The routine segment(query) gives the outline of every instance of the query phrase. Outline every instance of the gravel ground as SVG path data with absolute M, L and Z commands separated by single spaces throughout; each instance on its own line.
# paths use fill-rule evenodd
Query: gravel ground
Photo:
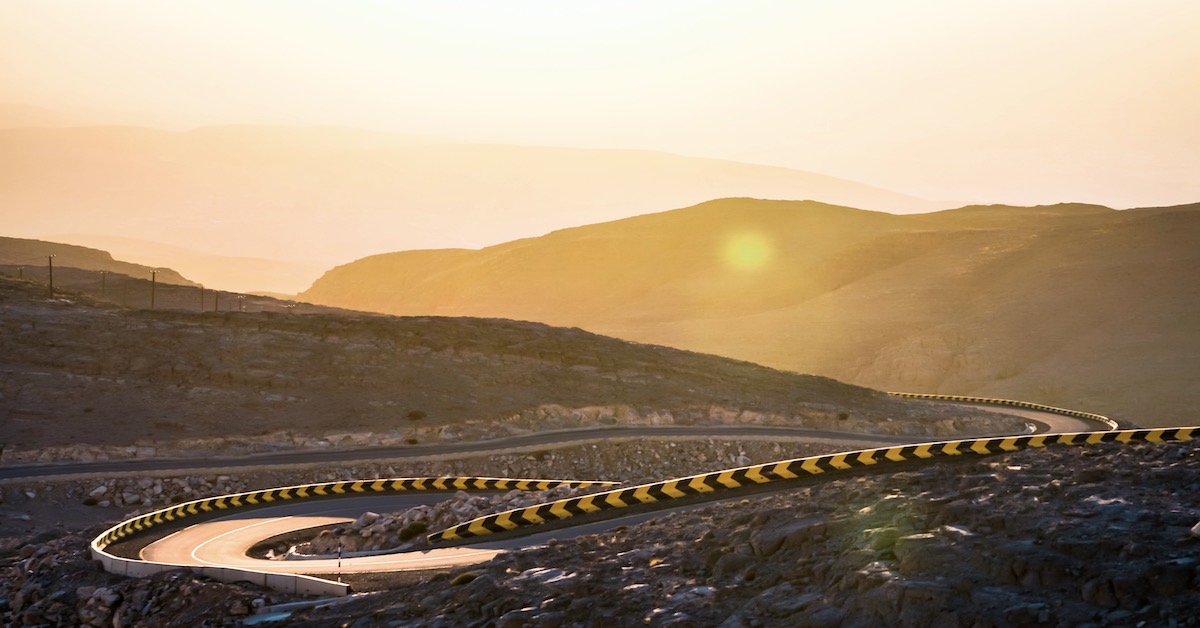
M 562 626 L 617 625 L 712 626 L 1200 626 L 1200 451 L 1191 443 L 1046 449 L 913 467 L 897 473 L 852 477 L 660 515 L 644 523 L 511 552 L 474 567 L 414 574 L 353 576 L 352 585 L 380 591 L 322 607 L 289 611 L 281 626 Z M 235 625 L 258 608 L 299 599 L 243 586 L 216 583 L 175 571 L 142 581 L 100 573 L 85 555 L 92 529 L 77 533 L 48 532 L 0 543 L 0 612 L 10 625 L 117 625 Z
M 784 493 L 765 495 L 659 517 L 643 524 L 513 552 L 476 567 L 432 574 L 419 583 L 389 582 L 395 589 L 333 608 L 296 613 L 289 620 L 296 625 L 503 626 L 669 625 L 674 626 L 1200 626 L 1200 529 L 1200 456 L 1194 443 L 1029 451 L 959 463 L 939 463 L 895 474 L 842 479 Z

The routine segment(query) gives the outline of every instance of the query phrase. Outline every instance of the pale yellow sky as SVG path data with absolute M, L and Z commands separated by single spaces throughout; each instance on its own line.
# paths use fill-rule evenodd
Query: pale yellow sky
M 184 127 L 217 123 L 335 124 L 429 134 L 478 141 L 562 146 L 642 148 L 794 167 L 857 180 L 930 199 L 1021 203 L 1088 201 L 1121 207 L 1200 202 L 1200 3 L 1195 0 L 948 0 L 613 1 L 252 2 L 207 0 L 200 2 L 6 0 L 0 3 L 0 101 L 76 110 L 137 112 L 151 124 Z

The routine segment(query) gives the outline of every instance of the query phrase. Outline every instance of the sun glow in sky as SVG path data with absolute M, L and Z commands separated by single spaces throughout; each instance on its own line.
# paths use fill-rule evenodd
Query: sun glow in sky
M 811 0 L 537 2 L 529 0 L 388 2 L 102 0 L 86 2 L 8 0 L 0 5 L 0 100 L 84 112 L 125 112 L 143 116 L 147 125 L 186 127 L 218 123 L 335 124 L 491 142 L 582 147 L 641 148 L 793 167 L 848 178 L 931 199 L 1019 203 L 1089 201 L 1120 207 L 1195 202 L 1200 194 L 1200 2 L 1189 0 L 1112 1 L 952 0 L 857 0 L 836 3 Z

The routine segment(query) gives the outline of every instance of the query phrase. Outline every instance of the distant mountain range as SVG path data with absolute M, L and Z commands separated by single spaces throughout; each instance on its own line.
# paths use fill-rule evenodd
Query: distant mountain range
M 242 292 L 269 293 L 262 287 L 275 286 L 292 287 L 291 294 L 309 286 L 325 267 L 319 265 L 259 258 L 248 258 L 212 255 L 184 247 L 173 246 L 142 240 L 110 236 L 75 234 L 58 234 L 49 237 L 55 241 L 77 243 L 107 251 L 117 258 L 137 263 L 187 269 L 189 277 L 204 284 Z
M 922 215 L 895 215 L 813 202 L 724 199 L 682 209 L 565 230 L 477 250 L 418 250 L 371 256 L 329 271 L 299 298 L 316 303 L 395 314 L 500 317 L 579 327 L 621 338 L 706 352 L 876 388 L 1012 397 L 1106 412 L 1149 426 L 1194 421 L 1200 397 L 1194 362 L 1200 353 L 1200 205 L 1115 211 L 1101 206 L 1070 204 L 1038 207 L 974 206 Z
M 190 250 L 191 259 L 177 268 L 188 276 L 234 289 L 295 292 L 308 287 L 320 269 L 377 252 L 447 246 L 478 247 L 573 226 L 611 220 L 727 196 L 811 199 L 900 213 L 942 209 L 946 206 L 854 182 L 791 169 L 636 150 L 602 150 L 458 143 L 439 138 L 336 127 L 226 126 L 174 131 L 126 126 L 63 127 L 73 118 L 40 109 L 0 107 L 0 127 L 0 205 L 7 235 L 48 239 L 71 233 L 71 243 L 100 247 L 119 237 L 126 245 L 140 240 Z M 120 254 L 133 260 L 155 257 L 153 249 L 124 246 Z
M 0 276 L 23 279 L 23 289 L 29 289 L 46 297 L 50 296 L 50 256 L 53 256 L 53 295 L 58 298 L 125 307 L 132 309 L 147 309 L 212 312 L 216 311 L 271 312 L 298 314 L 339 312 L 338 308 L 295 302 L 290 295 L 232 291 L 219 284 L 202 284 L 189 280 L 173 269 L 155 265 L 143 265 L 116 259 L 107 251 L 67 244 L 29 239 L 0 237 Z M 35 288 L 40 283 L 46 288 Z
M 0 236 L 0 268 L 8 274 L 43 281 L 47 280 L 51 261 L 47 257 L 54 256 L 53 265 L 61 270 L 69 268 L 90 271 L 106 271 L 139 279 L 150 279 L 152 271 L 158 270 L 156 280 L 160 283 L 193 286 L 197 285 L 172 269 L 138 264 L 117 260 L 107 251 L 67 244 L 28 239 L 4 237 Z

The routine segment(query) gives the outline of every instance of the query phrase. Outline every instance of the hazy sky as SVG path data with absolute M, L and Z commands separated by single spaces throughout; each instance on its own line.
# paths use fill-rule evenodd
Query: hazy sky
M 1019 202 L 1094 201 L 1119 207 L 1200 202 L 1200 0 L 961 0 L 599 1 L 258 2 L 205 0 L 201 2 L 2 0 L 0 4 L 0 101 L 61 108 L 144 113 L 148 124 L 186 126 L 228 122 L 325 123 L 407 131 L 489 142 L 591 147 L 632 147 L 788 166 L 849 178 L 932 199 Z

